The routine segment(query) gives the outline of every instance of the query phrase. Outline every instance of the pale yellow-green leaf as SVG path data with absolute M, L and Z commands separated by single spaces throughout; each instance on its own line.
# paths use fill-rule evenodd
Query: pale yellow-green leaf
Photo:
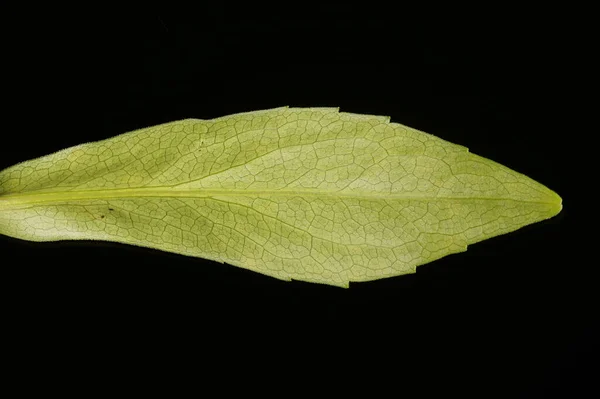
M 415 272 L 417 266 L 463 250 L 470 244 L 555 216 L 562 208 L 560 196 L 526 176 L 471 153 L 466 148 L 391 121 L 387 117 L 344 113 L 335 108 L 283 108 L 237 114 L 209 120 L 187 119 L 126 133 L 103 141 L 84 144 L 7 168 L 0 173 L 0 234 L 32 241 L 83 239 L 115 241 L 224 262 L 285 280 L 294 279 L 346 287 L 350 281 L 366 281 Z

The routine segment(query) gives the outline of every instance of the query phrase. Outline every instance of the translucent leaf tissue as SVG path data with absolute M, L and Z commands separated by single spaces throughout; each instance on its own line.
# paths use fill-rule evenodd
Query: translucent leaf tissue
M 562 209 L 561 198 L 551 190 L 522 174 L 469 152 L 466 148 L 397 123 L 391 123 L 388 117 L 339 112 L 337 108 L 282 108 L 242 113 L 209 120 L 187 119 L 138 130 L 101 141 L 83 144 L 12 166 L 0 172 L 0 234 L 31 241 L 82 240 L 105 240 L 147 247 L 226 263 L 285 280 L 298 280 L 347 287 L 349 283 L 379 279 L 415 272 L 416 267 L 453 253 L 465 251 L 472 244 L 557 215 Z

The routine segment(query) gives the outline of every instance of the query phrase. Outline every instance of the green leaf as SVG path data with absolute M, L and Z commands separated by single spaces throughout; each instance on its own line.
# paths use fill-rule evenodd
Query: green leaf
M 335 108 L 281 108 L 237 114 L 209 120 L 187 119 L 138 130 L 98 142 L 84 144 L 7 168 L 0 173 L 0 233 L 25 240 L 44 241 L 83 239 L 115 241 L 223 262 L 285 280 L 293 279 L 346 287 L 350 281 L 366 281 L 416 272 L 416 267 L 453 253 L 465 251 L 468 245 L 555 216 L 562 208 L 560 196 L 531 179 L 494 162 L 468 152 L 466 148 L 396 123 L 390 123 L 388 117 L 344 113 Z

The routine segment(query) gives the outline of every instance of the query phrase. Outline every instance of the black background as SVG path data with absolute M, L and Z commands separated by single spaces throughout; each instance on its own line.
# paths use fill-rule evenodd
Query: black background
M 131 130 L 184 118 L 208 119 L 233 113 L 283 106 L 340 106 L 342 111 L 392 116 L 392 120 L 439 136 L 532 177 L 562 195 L 565 209 L 556 218 L 474 245 L 468 251 L 419 267 L 417 274 L 352 285 L 349 290 L 300 282 L 287 283 L 227 265 L 140 248 L 101 242 L 31 243 L 0 236 L 3 277 L 5 346 L 16 351 L 14 372 L 29 372 L 34 365 L 47 370 L 64 361 L 76 366 L 102 365 L 106 382 L 138 369 L 139 361 L 155 368 L 183 366 L 200 385 L 209 382 L 213 374 L 227 376 L 229 385 L 266 387 L 280 380 L 286 387 L 283 392 L 320 385 L 339 390 L 361 386 L 388 389 L 397 396 L 414 387 L 421 391 L 478 392 L 481 398 L 501 393 L 514 397 L 571 397 L 591 390 L 593 343 L 598 333 L 592 281 L 576 254 L 569 220 L 572 210 L 564 158 L 564 143 L 556 120 L 568 100 L 560 94 L 566 78 L 567 43 L 544 15 L 478 13 L 478 18 L 433 17 L 346 5 L 334 7 L 299 7 L 293 11 L 254 6 L 208 7 L 174 13 L 151 9 L 132 14 L 120 12 L 82 12 L 73 17 L 65 10 L 53 9 L 8 13 L 2 31 L 4 120 L 0 153 L 0 169 L 80 143 L 111 137 Z M 253 383 L 239 382 L 241 376 L 257 374 Z M 167 353 L 166 363 L 157 359 Z

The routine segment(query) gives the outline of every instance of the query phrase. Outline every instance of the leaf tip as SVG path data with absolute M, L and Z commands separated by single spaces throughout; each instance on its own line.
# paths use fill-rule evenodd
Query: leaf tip
M 556 197 L 556 201 L 554 203 L 555 215 L 557 215 L 562 211 L 563 207 L 562 199 L 559 195 L 555 193 Z
M 562 211 L 563 207 L 563 201 L 561 197 L 555 192 L 549 189 L 550 193 L 548 204 L 550 209 L 549 210 L 549 214 L 548 218 L 551 218 L 557 215 Z

